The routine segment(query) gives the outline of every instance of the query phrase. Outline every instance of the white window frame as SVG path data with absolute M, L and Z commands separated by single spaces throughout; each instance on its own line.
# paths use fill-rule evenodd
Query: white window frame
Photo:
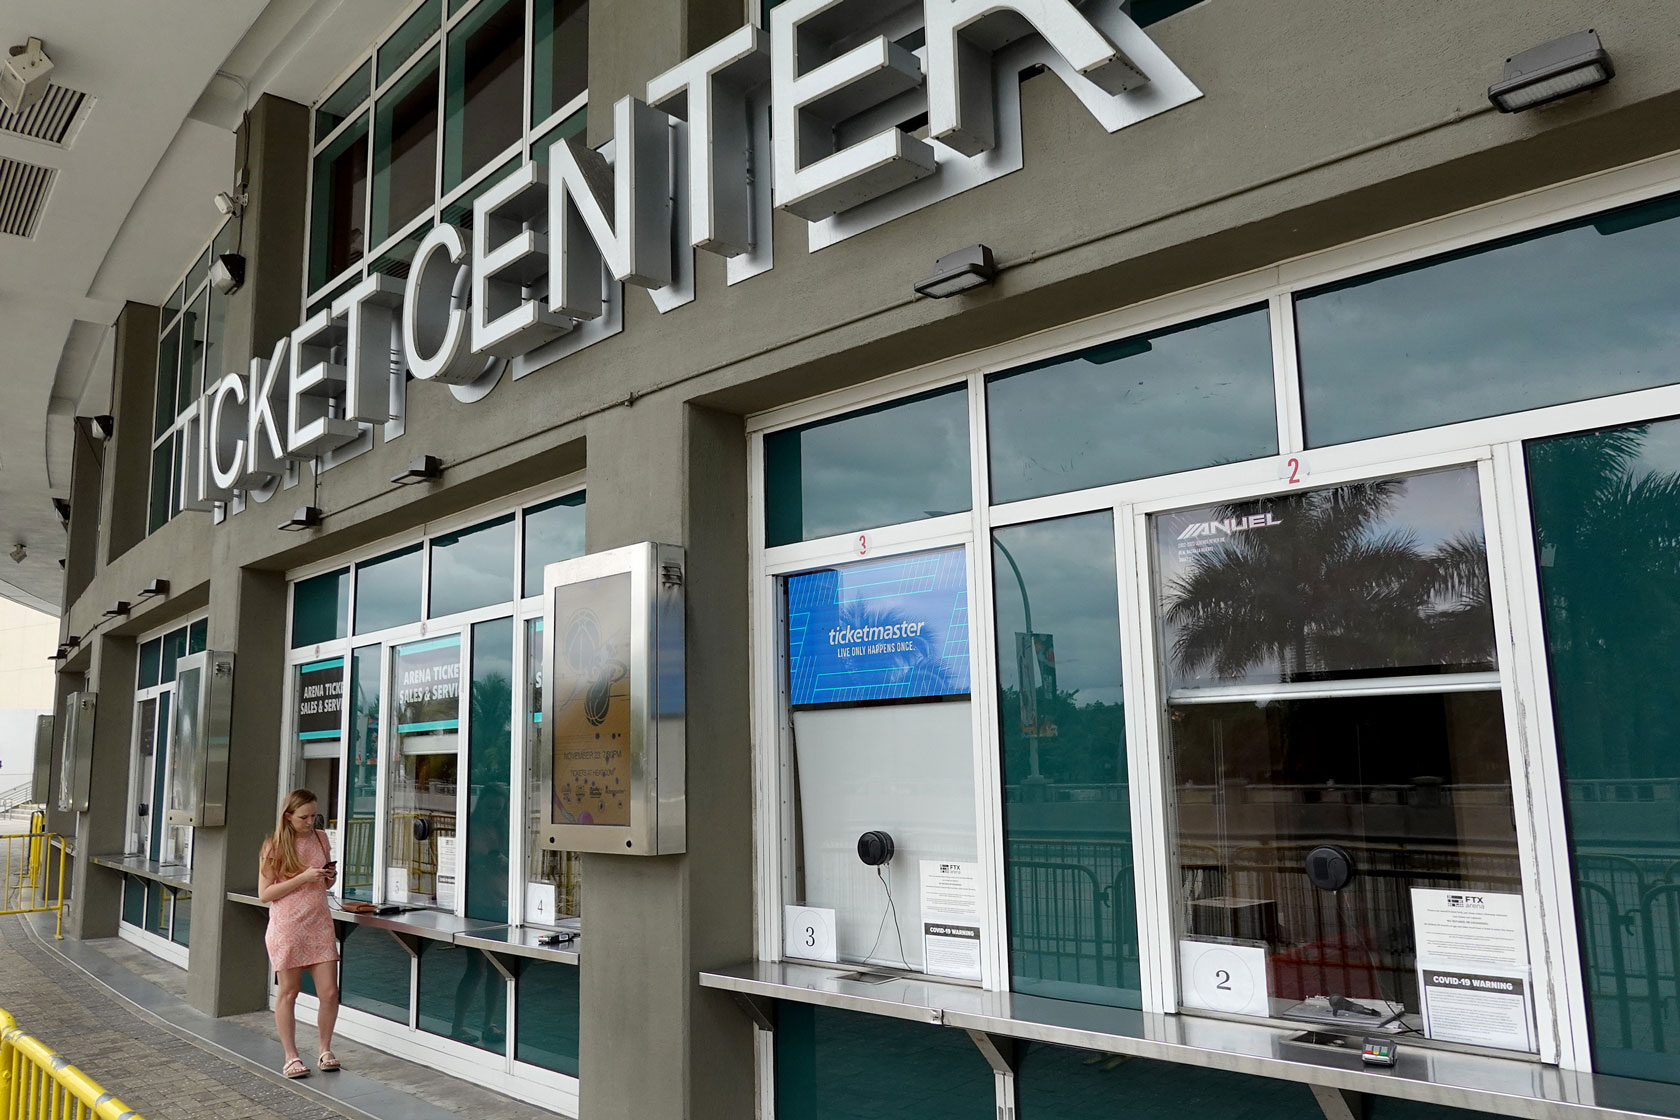
M 1105 509 L 1114 511 L 1127 706 L 1127 728 L 1145 1011 L 1177 1013 L 1176 872 L 1168 847 L 1170 802 L 1159 722 L 1146 518 L 1151 512 L 1283 491 L 1294 460 L 1305 468 L 1301 489 L 1466 463 L 1477 464 L 1495 610 L 1498 658 L 1515 806 L 1535 806 L 1517 819 L 1541 1061 L 1579 1072 L 1592 1069 L 1583 980 L 1523 448 L 1526 440 L 1680 415 L 1680 385 L 1662 386 L 1309 450 L 1305 446 L 1293 302 L 1298 291 L 1485 244 L 1680 191 L 1680 154 L 1670 154 L 1434 219 L 749 417 L 753 722 L 758 958 L 781 961 L 784 845 L 790 840 L 789 795 L 783 777 L 787 711 L 780 681 L 779 577 L 791 571 L 856 558 L 853 533 L 774 547 L 765 547 L 764 435 L 966 380 L 971 418 L 972 510 L 967 514 L 870 530 L 871 555 L 943 539 L 971 541 L 971 643 L 976 713 L 995 686 L 990 549 L 975 547 L 996 528 Z M 1197 320 L 1260 302 L 1269 307 L 1278 455 L 998 505 L 988 505 L 985 375 L 1105 342 Z M 976 783 L 982 847 L 990 845 L 993 941 L 984 987 L 1007 990 L 1008 964 L 1003 912 L 1001 791 L 995 713 L 977 733 Z M 773 1091 L 770 1047 L 760 1040 L 760 1090 Z

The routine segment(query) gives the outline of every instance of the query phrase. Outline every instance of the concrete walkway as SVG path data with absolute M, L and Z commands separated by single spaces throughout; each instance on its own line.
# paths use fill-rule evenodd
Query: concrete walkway
M 194 1011 L 182 998 L 185 976 L 180 970 L 119 939 L 82 942 L 52 940 L 51 915 L 0 918 L 0 1003 L 22 1026 L 150 1120 L 333 1120 L 339 1116 L 360 1120 L 547 1120 L 558 1115 L 344 1040 L 334 1042 L 346 1072 L 287 1082 L 276 1071 L 281 1053 L 269 1015 L 263 1012 L 219 1020 Z M 312 1038 L 314 1029 L 300 1023 L 300 1036 Z

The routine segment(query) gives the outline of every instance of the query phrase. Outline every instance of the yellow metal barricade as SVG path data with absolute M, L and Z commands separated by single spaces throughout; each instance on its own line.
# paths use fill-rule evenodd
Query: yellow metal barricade
M 63 843 L 53 844 L 57 837 L 34 826 L 39 822 L 32 820 L 32 830 L 27 833 L 0 836 L 0 915 L 45 912 L 57 912 L 56 936 L 62 940 L 64 889 L 67 880 L 67 849 Z M 57 875 L 49 874 L 52 850 L 57 847 Z
M 0 1008 L 0 1120 L 141 1120 L 145 1119 L 37 1039 L 24 1032 L 7 1012 Z

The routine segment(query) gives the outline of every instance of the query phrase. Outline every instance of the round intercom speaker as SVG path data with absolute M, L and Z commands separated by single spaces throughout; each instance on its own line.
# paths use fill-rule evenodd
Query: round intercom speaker
M 415 816 L 412 828 L 414 839 L 418 842 L 424 842 L 432 835 L 432 824 L 429 818 L 422 816 Z
M 895 850 L 893 838 L 887 832 L 879 830 L 870 830 L 860 835 L 857 845 L 858 857 L 867 866 L 881 866 L 891 861 Z
M 1352 878 L 1355 870 L 1353 859 L 1348 850 L 1336 845 L 1322 845 L 1314 848 L 1306 855 L 1305 872 L 1312 885 L 1324 891 L 1338 891 L 1345 887 Z

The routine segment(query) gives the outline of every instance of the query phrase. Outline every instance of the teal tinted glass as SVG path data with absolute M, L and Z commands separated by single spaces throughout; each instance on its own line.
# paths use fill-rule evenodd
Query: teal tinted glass
M 469 918 L 501 922 L 508 922 L 508 891 L 511 814 L 511 753 L 514 669 L 513 662 L 513 621 L 510 617 L 473 626 L 470 705 L 467 844 L 465 853 L 466 913 Z
M 418 1024 L 421 1030 L 499 1054 L 506 1053 L 506 983 L 481 951 L 444 942 L 423 941 L 418 962 Z
M 145 688 L 157 685 L 160 680 L 161 652 L 162 639 L 158 638 L 143 643 L 140 647 L 138 657 L 137 688 Z
M 208 304 L 203 355 L 200 365 L 200 390 L 213 385 L 223 375 L 235 371 L 225 367 L 227 356 L 224 345 L 229 297 L 207 288 L 206 293 Z
M 588 88 L 588 0 L 534 0 L 532 96 L 532 123 L 540 124 L 559 111 Z
M 1132 0 L 1129 10 L 1132 20 L 1142 28 L 1165 19 L 1201 2 L 1203 0 Z
M 320 103 L 315 112 L 315 133 L 317 142 L 323 139 L 366 101 L 369 96 L 373 61 L 369 58 L 340 87 Z
M 293 583 L 293 591 L 291 647 L 296 648 L 330 641 L 346 636 L 348 630 L 350 569 L 348 567 Z
M 1142 336 L 1108 343 L 986 378 L 992 500 L 1000 503 L 1276 454 L 1277 442 L 1269 317 L 1264 305 Z
M 522 165 L 523 157 L 516 154 L 494 171 L 482 178 L 473 188 L 454 199 L 442 210 L 443 223 L 470 230 L 476 221 L 473 205 L 477 199 L 486 193 L 495 185 L 510 175 Z
M 383 930 L 367 927 L 350 926 L 341 947 L 340 981 L 342 1004 L 406 1025 L 409 1017 L 409 997 L 412 959 L 401 945 Z
M 152 798 L 149 804 L 150 845 L 148 849 L 153 859 L 158 859 L 162 851 L 162 831 L 166 814 L 164 810 L 167 772 L 167 754 L 170 744 L 171 726 L 170 713 L 173 694 L 166 691 L 157 698 L 155 733 L 153 751 L 148 761 L 152 769 Z
M 178 415 L 200 394 L 203 382 L 203 368 L 207 339 L 208 297 L 209 292 L 205 287 L 181 317 L 181 339 L 182 351 L 179 377 L 177 383 L 176 411 Z
M 139 926 L 143 920 L 145 901 L 145 880 L 129 875 L 125 875 L 123 888 L 122 921 L 130 925 Z
M 1141 1008 L 1141 996 L 1113 518 L 1107 511 L 997 530 L 993 537 L 1000 726 L 1005 786 L 1005 866 L 1013 991 Z
M 579 970 L 575 965 L 521 959 L 516 990 L 517 1060 L 575 1077 L 578 1073 L 579 1034 Z
M 766 544 L 772 546 L 969 510 L 971 501 L 967 395 L 965 386 L 960 384 L 765 436 Z
M 369 901 L 373 899 L 374 842 L 378 805 L 379 720 L 381 701 L 380 646 L 367 646 L 354 651 L 351 660 L 351 707 L 349 773 L 346 808 L 346 831 L 343 839 L 341 892 L 346 899 Z
M 522 597 L 531 597 L 542 593 L 544 567 L 548 564 L 581 556 L 585 550 L 586 492 L 578 492 L 526 510 L 525 517 L 522 565 Z
M 1527 456 L 1556 728 L 1567 795 L 1569 838 L 1577 891 L 1577 917 L 1597 1071 L 1680 1083 L 1680 1018 L 1670 994 L 1680 954 L 1680 836 L 1673 824 L 1674 792 L 1680 788 L 1680 732 L 1669 712 L 1680 682 L 1680 587 L 1674 576 L 1680 556 L 1680 420 L 1531 442 Z
M 189 628 L 187 646 L 187 654 L 195 653 L 204 651 L 207 647 L 208 619 L 201 619 L 191 624 Z
M 441 0 L 425 0 L 381 46 L 377 53 L 378 72 L 376 84 L 383 84 L 441 26 L 442 16 Z
M 181 324 L 178 322 L 164 333 L 159 342 L 154 420 L 154 438 L 163 434 L 173 424 L 180 363 L 181 341 Z
M 400 78 L 380 98 L 375 109 L 371 246 L 377 246 L 433 204 L 436 196 L 436 173 L 435 160 L 438 126 L 438 53 L 435 49 Z
M 866 1117 L 876 1120 L 996 1120 L 994 1076 L 985 1061 L 978 1061 L 966 1033 L 933 1025 L 785 1001 L 779 1004 L 775 1036 L 776 1120 L 849 1120 Z
M 531 155 L 533 162 L 543 166 L 549 166 L 551 146 L 569 138 L 584 136 L 587 123 L 587 108 L 580 108 L 537 140 L 532 143 Z
M 1680 382 L 1680 197 L 1676 196 L 1305 293 L 1296 299 L 1303 403 L 1308 446 L 1321 446 Z
M 515 541 L 514 515 L 510 514 L 490 522 L 433 538 L 431 545 L 429 616 L 434 618 L 512 600 Z
M 313 165 L 312 204 L 309 252 L 309 287 L 312 292 L 362 259 L 365 250 L 366 200 L 368 169 L 368 117 L 364 114 L 360 120 L 343 132 L 315 157 Z
M 417 544 L 356 565 L 356 600 L 354 633 L 361 634 L 420 621 L 423 559 L 421 545 Z
M 406 280 L 416 252 L 421 242 L 431 229 L 431 222 L 422 224 L 375 259 L 369 266 L 369 271 Z
M 521 139 L 523 132 L 524 47 L 524 0 L 483 0 L 448 33 L 444 133 L 444 191 L 451 190 Z
M 175 895 L 170 936 L 171 941 L 180 946 L 190 946 L 191 900 L 190 892 Z
M 184 280 L 184 289 L 189 299 L 195 294 L 197 290 L 207 279 L 210 265 L 210 253 L 207 245 L 189 270 Z
M 153 532 L 169 521 L 172 472 L 173 441 L 167 441 L 152 451 L 152 456 L 148 519 L 148 532 Z
M 168 913 L 166 892 L 163 885 L 153 880 L 147 884 L 145 913 L 142 927 L 145 931 L 167 939 L 168 935 Z
M 187 652 L 188 630 L 185 626 L 166 635 L 163 639 L 160 673 L 161 681 L 167 683 L 175 680 L 177 663 Z

